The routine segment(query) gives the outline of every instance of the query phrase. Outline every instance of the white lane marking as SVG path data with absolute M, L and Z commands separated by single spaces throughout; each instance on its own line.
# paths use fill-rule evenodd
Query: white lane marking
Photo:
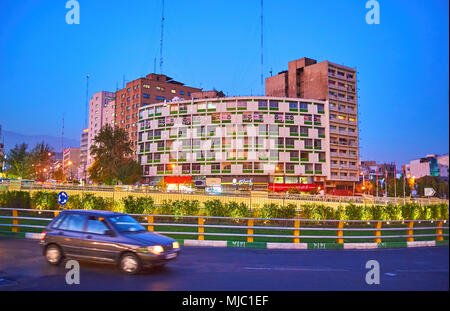
M 449 270 L 447 269 L 410 269 L 408 270 L 395 270 L 396 272 L 407 273 L 411 273 L 409 272 L 416 273 L 435 273 L 433 272 L 442 273 L 449 273 Z
M 394 273 L 393 273 L 383 273 L 388 276 L 393 276 L 391 277 L 396 276 L 398 275 Z

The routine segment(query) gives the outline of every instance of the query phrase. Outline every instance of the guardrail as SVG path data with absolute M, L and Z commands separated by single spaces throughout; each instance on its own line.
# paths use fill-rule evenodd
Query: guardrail
M 250 218 L 202 216 L 158 215 L 138 214 L 130 214 L 131 216 L 147 220 L 140 225 L 146 226 L 149 231 L 170 235 L 196 235 L 198 240 L 204 240 L 206 236 L 241 237 L 245 237 L 247 242 L 254 242 L 254 238 L 283 238 L 292 239 L 293 243 L 300 243 L 300 239 L 319 239 L 336 240 L 336 243 L 344 243 L 344 239 L 357 239 L 372 240 L 377 243 L 381 243 L 385 239 L 404 239 L 408 242 L 412 242 L 416 238 L 432 237 L 439 241 L 443 241 L 444 237 L 448 237 L 448 220 L 395 220 L 391 221 L 381 220 L 362 221 L 358 220 L 324 220 L 302 219 L 280 219 Z M 0 212 L 11 211 L 11 216 L 0 215 L 0 227 L 11 227 L 11 232 L 20 232 L 21 228 L 45 229 L 45 225 L 27 224 L 20 224 L 27 221 L 50 222 L 53 218 L 22 216 L 18 213 L 52 214 L 55 218 L 60 211 L 0 208 Z M 183 231 L 156 231 L 155 226 L 197 228 L 189 232 Z M 205 232 L 208 228 L 223 229 L 245 229 L 245 233 L 213 232 Z M 257 234 L 254 230 L 274 230 L 288 232 L 293 234 Z M 205 223 L 213 220 L 245 223 L 247 225 L 211 224 Z M 309 231 L 329 232 L 334 231 L 336 235 L 320 235 L 302 234 Z M 281 226 L 254 225 L 256 223 L 267 224 L 267 222 L 283 223 L 291 225 Z M 370 235 L 344 235 L 345 232 L 374 232 Z M 155 222 L 155 218 L 168 218 L 176 220 L 172 222 Z M 381 234 L 390 231 L 405 231 L 405 234 L 383 235 Z M 433 230 L 435 233 L 415 233 L 425 230 Z M 415 225 L 429 222 L 429 226 L 417 226 Z M 401 224 L 401 227 L 387 227 L 385 226 Z M 182 223 L 177 222 L 180 218 L 187 221 Z M 310 226 L 311 222 L 320 226 Z M 374 224 L 374 227 L 361 226 Z M 5 224 L 5 220 L 12 222 Z M 334 223 L 334 227 L 329 225 Z
M 5 187 L 0 187 L 0 190 L 12 190 L 35 191 L 43 190 L 52 191 L 98 192 L 102 195 L 114 198 L 137 194 L 155 196 L 156 199 L 167 195 L 190 196 L 194 199 L 198 198 L 201 199 L 205 198 L 210 199 L 218 198 L 227 200 L 235 198 L 244 199 L 250 202 L 265 201 L 265 200 L 294 201 L 315 204 L 330 204 L 334 205 L 339 204 L 352 203 L 360 205 L 386 205 L 390 203 L 395 204 L 416 203 L 422 205 L 437 204 L 442 203 L 449 204 L 449 200 L 432 197 L 431 198 L 389 197 L 359 196 L 310 195 L 302 194 L 278 194 L 276 193 L 258 194 L 246 192 L 226 192 L 218 194 L 212 194 L 201 191 L 196 191 L 187 193 L 177 192 L 166 192 L 154 190 L 144 187 L 137 188 L 130 186 L 82 186 L 54 184 L 47 184 L 25 183 L 19 187 L 4 181 L 1 185 Z

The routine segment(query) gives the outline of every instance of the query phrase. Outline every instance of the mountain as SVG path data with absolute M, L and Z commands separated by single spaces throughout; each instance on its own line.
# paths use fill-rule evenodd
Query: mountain
M 2 133 L 2 139 L 5 145 L 5 151 L 7 152 L 11 149 L 15 147 L 16 144 L 27 143 L 29 150 L 33 148 L 36 144 L 43 141 L 49 145 L 54 151 L 59 152 L 61 151 L 61 137 L 50 136 L 46 135 L 29 135 L 4 130 Z M 75 139 L 64 137 L 64 148 L 73 147 L 80 147 L 80 141 Z

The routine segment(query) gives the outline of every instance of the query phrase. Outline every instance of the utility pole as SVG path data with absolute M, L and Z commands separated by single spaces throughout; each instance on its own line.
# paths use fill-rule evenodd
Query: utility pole
M 160 74 L 164 73 L 163 72 L 163 43 L 164 25 L 164 19 L 165 21 L 164 14 L 164 0 L 162 0 L 162 12 L 161 25 L 161 29 L 160 46 Z

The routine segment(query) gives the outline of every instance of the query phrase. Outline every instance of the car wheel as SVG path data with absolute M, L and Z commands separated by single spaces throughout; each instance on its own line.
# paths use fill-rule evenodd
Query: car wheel
M 61 249 L 57 246 L 55 245 L 51 245 L 46 248 L 45 256 L 48 262 L 53 265 L 59 265 L 61 262 L 63 257 Z
M 124 273 L 131 274 L 137 274 L 141 269 L 141 264 L 139 259 L 135 254 L 131 253 L 126 253 L 121 257 L 120 264 L 120 268 Z

